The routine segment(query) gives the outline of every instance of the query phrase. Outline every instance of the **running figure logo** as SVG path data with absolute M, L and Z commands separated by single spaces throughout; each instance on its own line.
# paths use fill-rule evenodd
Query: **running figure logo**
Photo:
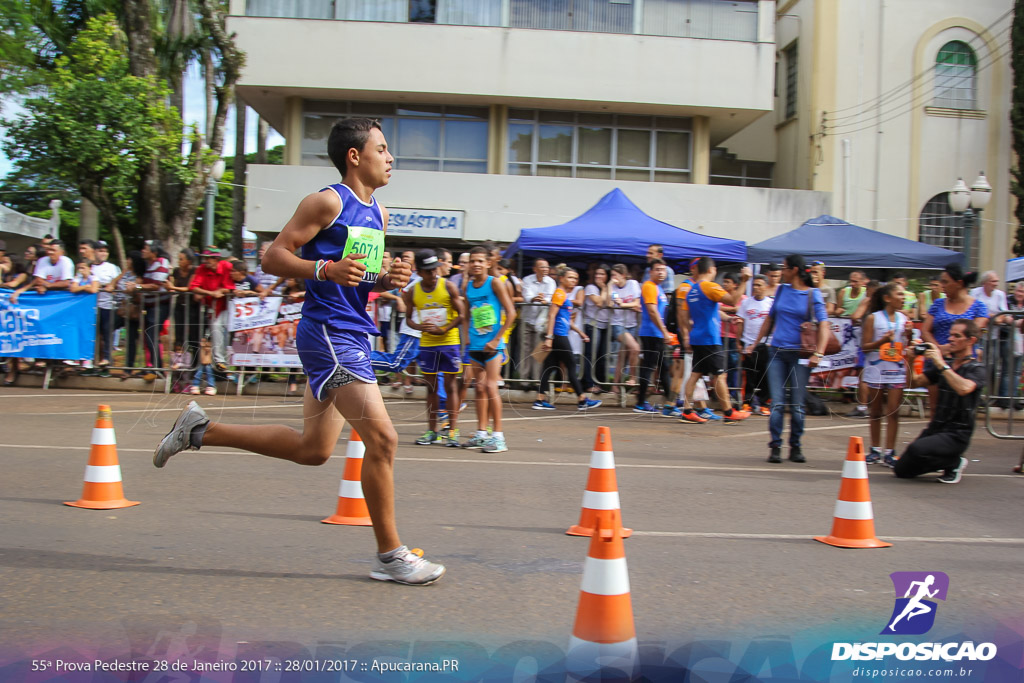
M 880 634 L 920 635 L 929 631 L 933 626 L 936 614 L 937 603 L 930 599 L 946 600 L 949 584 L 949 578 L 944 572 L 895 572 L 890 575 L 893 582 L 897 598 L 887 626 Z

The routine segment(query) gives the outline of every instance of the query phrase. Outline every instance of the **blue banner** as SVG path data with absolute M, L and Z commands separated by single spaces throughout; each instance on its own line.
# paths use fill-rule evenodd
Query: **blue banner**
M 63 292 L 49 292 L 43 295 L 27 291 L 19 295 L 16 303 L 12 304 L 10 291 L 0 293 L 0 357 L 26 357 L 42 359 L 57 359 L 76 360 L 93 358 L 96 334 L 96 320 L 97 294 L 75 294 Z

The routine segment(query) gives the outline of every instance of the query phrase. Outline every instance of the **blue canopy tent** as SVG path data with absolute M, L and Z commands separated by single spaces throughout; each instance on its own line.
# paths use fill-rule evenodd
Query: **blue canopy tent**
M 921 269 L 941 269 L 953 262 L 962 263 L 962 254 L 953 251 L 857 226 L 829 215 L 821 215 L 802 224 L 799 228 L 748 247 L 748 257 L 751 263 L 780 263 L 788 254 L 802 254 L 808 261 L 821 260 L 829 267 L 850 268 Z
M 555 259 L 580 263 L 597 259 L 613 262 L 638 263 L 645 261 L 647 248 L 652 244 L 663 244 L 665 260 L 674 267 L 697 256 L 709 256 L 720 262 L 745 262 L 747 257 L 746 243 L 742 241 L 708 236 L 688 231 L 650 217 L 629 200 L 621 190 L 615 189 L 604 196 L 587 212 L 561 225 L 523 229 L 519 237 L 505 252 L 505 256 L 510 258 L 518 254 L 524 257 Z

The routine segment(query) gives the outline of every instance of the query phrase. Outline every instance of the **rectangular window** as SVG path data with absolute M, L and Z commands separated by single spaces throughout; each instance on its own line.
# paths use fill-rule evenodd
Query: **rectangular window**
M 785 119 L 789 120 L 797 115 L 798 79 L 798 46 L 795 41 L 784 51 L 786 67 L 786 86 Z
M 469 173 L 487 173 L 487 163 L 489 112 L 487 107 L 475 107 L 357 102 L 308 101 L 304 103 L 303 165 L 331 165 L 326 147 L 330 130 L 336 120 L 349 116 L 365 116 L 378 120 L 395 160 L 394 168 L 405 170 L 424 170 Z
M 773 164 L 769 162 L 748 161 L 735 158 L 735 155 L 730 155 L 722 148 L 712 149 L 710 163 L 710 184 L 755 187 L 771 187 L 772 170 Z
M 508 174 L 668 182 L 691 182 L 691 120 L 684 118 L 524 110 L 514 109 L 509 112 L 507 166 Z
M 633 33 L 633 15 L 634 9 L 632 0 L 510 0 L 510 25 L 514 28 L 549 29 L 594 32 Z

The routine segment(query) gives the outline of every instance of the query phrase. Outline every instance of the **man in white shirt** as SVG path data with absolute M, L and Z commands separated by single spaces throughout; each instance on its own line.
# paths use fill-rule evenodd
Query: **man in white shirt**
M 538 380 L 540 365 L 533 355 L 533 351 L 542 341 L 547 332 L 548 309 L 557 284 L 548 274 L 550 267 L 547 260 L 539 258 L 534 261 L 533 273 L 523 278 L 522 283 L 523 301 L 528 304 L 521 309 L 521 318 L 523 325 L 523 339 L 522 352 L 523 356 L 520 360 L 520 379 Z
M 23 292 L 32 289 L 41 295 L 50 290 L 67 290 L 74 277 L 74 265 L 71 259 L 66 256 L 64 242 L 60 240 L 53 240 L 46 247 L 48 257 L 39 259 L 36 264 L 32 280 L 11 294 L 11 303 L 17 303 L 18 296 Z
M 989 270 L 980 277 L 981 285 L 970 291 L 971 296 L 985 304 L 988 310 L 990 325 L 996 326 L 992 331 L 996 340 L 995 355 L 989 359 L 989 364 L 993 366 L 989 380 L 992 395 L 1010 396 L 1010 379 L 1013 374 L 1012 321 L 1011 316 L 996 316 L 996 313 L 1010 309 L 1005 291 L 998 290 L 999 278 L 997 272 Z M 1010 398 L 993 399 L 993 405 L 1002 408 L 1009 408 Z M 995 364 L 1000 366 L 1000 377 L 999 386 L 995 385 Z
M 109 364 L 111 360 L 111 335 L 114 325 L 114 311 L 115 307 L 113 295 L 105 290 L 106 286 L 120 275 L 120 268 L 107 260 L 109 256 L 109 248 L 106 242 L 84 239 L 79 241 L 79 254 L 81 259 L 91 264 L 91 273 L 100 285 L 97 302 L 98 312 L 98 325 L 99 355 L 98 362 L 101 366 Z M 99 368 L 96 373 L 103 374 L 103 369 Z
M 768 354 L 766 345 L 755 346 L 761 328 L 767 318 L 774 301 L 766 296 L 768 282 L 766 276 L 758 275 L 753 278 L 752 289 L 752 296 L 744 299 L 738 308 L 736 315 L 742 322 L 741 342 L 743 353 L 742 362 L 746 377 L 743 393 L 743 406 L 742 410 L 763 416 L 769 416 L 770 394 L 766 374 Z M 753 406 L 755 395 L 758 401 L 758 407 Z

